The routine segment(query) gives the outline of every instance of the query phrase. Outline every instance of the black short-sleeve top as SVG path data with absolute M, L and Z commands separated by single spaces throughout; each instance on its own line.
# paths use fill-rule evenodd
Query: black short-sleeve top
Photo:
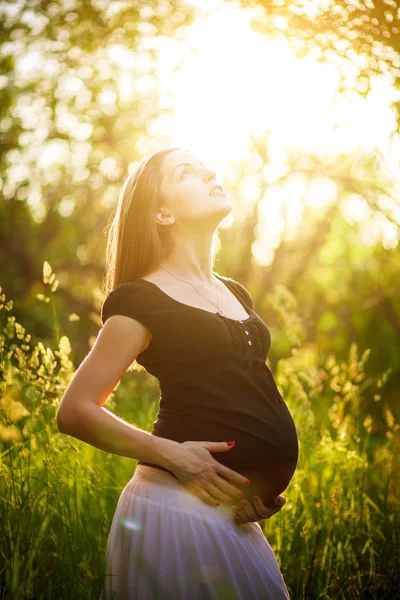
M 271 343 L 270 329 L 254 310 L 252 299 L 247 289 L 237 281 L 213 272 L 239 300 L 248 314 L 247 318 L 238 320 L 179 302 L 148 280 L 140 279 L 120 285 L 107 296 L 101 310 L 102 324 L 113 314 L 127 315 L 141 322 L 152 334 L 150 345 L 135 359 L 152 375 L 158 379 L 160 391 L 159 408 L 152 434 L 177 441 L 221 441 L 235 440 L 235 446 L 228 451 L 212 453 L 215 459 L 263 486 L 263 498 L 276 495 L 286 488 L 295 470 L 298 458 L 298 442 L 296 428 L 288 407 L 266 362 Z M 146 464 L 173 473 L 161 466 L 140 460 L 137 464 Z

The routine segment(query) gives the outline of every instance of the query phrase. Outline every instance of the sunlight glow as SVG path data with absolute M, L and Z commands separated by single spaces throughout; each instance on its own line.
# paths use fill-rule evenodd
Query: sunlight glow
M 142 530 L 142 526 L 136 521 L 124 518 L 120 522 L 121 526 L 127 529 L 134 531 L 140 531 Z
M 372 78 L 372 89 L 365 100 L 354 91 L 347 94 L 338 91 L 340 72 L 336 65 L 319 62 L 313 53 L 302 59 L 295 59 L 285 38 L 270 41 L 266 36 L 253 32 L 249 23 L 252 13 L 223 3 L 206 18 L 196 20 L 187 32 L 188 51 L 180 54 L 182 65 L 170 81 L 170 92 L 173 97 L 174 121 L 174 141 L 198 155 L 222 175 L 230 163 L 249 159 L 251 152 L 250 135 L 263 140 L 268 133 L 269 162 L 267 168 L 271 185 L 292 153 L 311 153 L 334 161 L 336 156 L 357 151 L 362 155 L 379 148 L 385 156 L 389 153 L 388 139 L 395 127 L 395 113 L 388 107 L 391 100 L 400 98 L 387 74 Z M 296 184 L 292 181 L 274 190 L 273 199 L 269 193 L 264 198 L 271 219 L 272 204 L 286 203 L 285 212 L 289 229 L 294 233 L 296 223 L 300 222 L 302 213 L 301 204 L 321 206 L 335 198 L 337 191 L 333 182 L 323 177 L 317 179 L 307 190 L 300 176 Z M 355 80 L 360 57 L 355 56 L 354 61 L 343 65 L 342 72 L 349 81 Z M 275 24 L 280 30 L 286 28 L 282 19 Z M 388 237 L 393 239 L 393 227 L 388 227 Z M 395 176 L 399 176 L 399 165 L 397 159 Z M 266 232 L 263 236 L 270 243 L 271 239 Z M 260 255 L 265 258 L 266 247 Z M 276 220 L 273 227 L 280 229 Z
M 174 110 L 176 121 L 184 126 L 188 137 L 200 152 L 202 148 L 212 157 L 222 155 L 229 158 L 242 157 L 248 134 L 260 135 L 268 129 L 273 133 L 271 142 L 275 153 L 282 153 L 289 147 L 301 146 L 303 150 L 332 154 L 357 148 L 373 149 L 377 144 L 384 144 L 394 125 L 394 114 L 388 107 L 389 100 L 397 95 L 389 80 L 383 76 L 374 78 L 372 91 L 366 101 L 355 93 L 348 97 L 336 94 L 340 74 L 338 68 L 330 64 L 321 64 L 314 58 L 295 59 L 285 39 L 271 40 L 252 31 L 245 12 L 225 5 L 207 19 L 198 21 L 189 29 L 188 38 L 193 50 L 187 56 L 174 81 Z M 216 132 L 210 145 L 210 131 Z M 221 31 L 225 32 L 221 46 Z M 229 27 L 223 28 L 228 21 Z
M 57 130 L 75 138 L 71 150 L 62 139 L 47 140 L 49 114 L 43 98 L 21 95 L 13 112 L 25 128 L 34 130 L 34 140 L 29 132 L 21 134 L 21 142 L 38 153 L 37 166 L 44 171 L 44 180 L 51 181 L 62 175 L 61 165 L 69 159 L 76 168 L 75 182 L 87 178 L 86 158 L 91 151 L 90 138 L 97 133 L 85 115 L 93 100 L 85 82 L 98 70 L 104 81 L 95 100 L 103 115 L 115 115 L 119 108 L 132 110 L 132 122 L 148 121 L 147 134 L 136 141 L 136 151 L 145 154 L 155 149 L 152 145 L 169 138 L 173 145 L 189 149 L 217 172 L 217 178 L 227 188 L 235 186 L 239 211 L 226 216 L 223 226 L 229 227 L 234 220 L 247 212 L 260 197 L 259 216 L 264 220 L 254 252 L 256 259 L 264 263 L 272 248 L 279 245 L 282 236 L 289 238 L 295 235 L 305 213 L 311 206 L 315 214 L 337 200 L 340 189 L 327 172 L 316 176 L 317 169 L 308 153 L 339 171 L 344 169 L 345 156 L 352 154 L 355 172 L 354 156 L 362 158 L 378 150 L 384 158 L 392 181 L 400 182 L 400 148 L 399 136 L 390 138 L 395 126 L 396 113 L 388 105 L 400 97 L 387 73 L 372 77 L 370 93 L 364 99 L 354 90 L 358 69 L 365 59 L 353 53 L 346 62 L 320 62 L 321 51 L 313 47 L 305 58 L 296 59 L 284 35 L 288 25 L 285 18 L 277 15 L 272 22 L 280 36 L 273 40 L 252 30 L 251 23 L 257 14 L 257 7 L 245 10 L 233 2 L 225 3 L 220 0 L 185 0 L 199 10 L 191 27 L 178 28 L 174 38 L 155 34 L 144 35 L 134 52 L 123 44 L 113 43 L 97 51 L 92 65 L 84 64 L 63 73 L 57 61 L 35 42 L 28 54 L 20 53 L 16 61 L 16 80 L 33 81 L 41 77 L 56 77 L 58 84 L 55 94 L 63 107 L 56 115 Z M 388 220 L 376 221 L 371 214 L 369 226 L 379 231 L 384 245 L 393 245 L 395 225 Z M 13 168 L 8 186 L 2 191 L 9 196 L 24 174 L 23 168 Z M 360 203 L 355 201 L 348 208 L 349 218 L 358 224 L 365 218 Z M 107 159 L 101 165 L 100 172 L 110 179 L 116 166 Z M 323 6 L 326 0 L 305 3 L 311 16 Z M 267 147 L 267 156 L 258 156 L 254 148 L 254 140 Z M 339 90 L 341 76 L 345 78 L 351 90 L 346 93 Z M 164 112 L 155 118 L 151 113 L 155 101 Z M 291 172 L 291 165 L 300 159 L 302 173 Z M 75 47 L 68 52 L 79 64 L 80 50 Z M 84 117 L 68 110 L 68 102 L 74 103 Z M 139 116 L 134 113 L 137 102 L 145 112 Z M 398 205 L 390 208 L 394 219 L 398 219 Z M 142 6 L 141 16 L 145 22 L 148 7 Z M 236 173 L 235 162 L 248 171 Z M 399 182 L 392 193 L 400 197 Z M 1 124 L 4 131 L 8 128 L 5 118 Z M 44 27 L 40 18 L 35 27 Z M 34 193 L 29 203 L 36 204 Z M 146 95 L 149 99 L 147 116 Z

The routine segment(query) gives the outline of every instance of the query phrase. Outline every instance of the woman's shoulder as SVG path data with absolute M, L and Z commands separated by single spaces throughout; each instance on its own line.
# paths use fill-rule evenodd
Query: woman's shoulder
M 114 314 L 122 314 L 136 318 L 141 316 L 148 315 L 151 311 L 154 301 L 145 282 L 141 278 L 133 281 L 123 282 L 107 293 L 101 308 L 101 317 L 103 324 L 110 315 Z
M 231 290 L 232 292 L 237 294 L 243 301 L 253 309 L 254 307 L 252 298 L 249 292 L 245 286 L 241 283 L 235 279 L 231 277 L 224 276 L 214 271 L 213 272 L 218 278 L 222 279 Z
M 133 296 L 142 296 L 146 291 L 146 287 L 143 283 L 143 279 L 137 279 L 135 280 L 121 283 L 114 288 L 106 292 L 104 303 L 112 299 L 118 299 L 122 300 Z

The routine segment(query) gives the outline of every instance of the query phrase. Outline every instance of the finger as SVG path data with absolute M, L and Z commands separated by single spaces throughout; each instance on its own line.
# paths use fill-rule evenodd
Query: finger
M 267 507 L 271 512 L 271 516 L 275 514 L 281 510 L 282 508 L 282 506 L 277 506 L 279 507 L 273 506 L 275 507 L 270 506 L 272 507 Z
M 242 500 L 241 504 L 244 512 L 247 518 L 246 520 L 251 521 L 256 521 L 260 519 L 259 514 L 258 516 L 253 506 L 246 500 Z
M 286 502 L 286 497 L 280 494 L 280 495 L 277 496 L 274 501 L 274 505 L 282 507 Z
M 254 496 L 254 507 L 256 512 L 262 519 L 269 518 L 270 514 L 270 510 L 267 506 L 266 507 L 258 496 Z
M 236 499 L 243 499 L 245 495 L 241 490 L 237 488 L 233 485 L 226 481 L 221 477 L 216 474 L 212 481 L 215 486 L 219 489 L 220 495 L 217 496 L 226 502 L 230 502 L 232 498 Z
M 216 461 L 216 470 L 217 474 L 227 479 L 244 486 L 248 487 L 252 484 L 247 478 L 233 470 L 227 467 Z
M 216 499 L 226 503 L 233 504 L 233 501 L 231 497 L 225 493 L 218 487 L 219 483 L 217 479 L 214 479 L 213 482 L 209 482 L 203 489 L 211 496 Z
M 235 512 L 234 517 L 235 522 L 242 524 L 244 524 L 246 521 L 246 516 L 241 506 L 240 505 L 236 508 Z
M 274 515 L 281 510 L 281 507 L 280 507 L 276 509 L 268 509 L 268 515 L 263 518 L 268 519 L 270 518 Z
M 271 517 L 280 511 L 282 507 L 271 506 L 267 506 L 266 508 L 267 510 L 264 517 L 265 518 L 267 519 Z
M 245 524 L 245 520 L 244 520 L 238 515 L 234 518 L 234 522 L 239 525 L 241 525 Z
M 207 449 L 210 453 L 228 451 L 234 447 L 235 443 L 229 445 L 227 441 L 221 442 L 199 441 L 197 444 Z
M 208 491 L 203 488 L 198 488 L 198 491 L 196 495 L 204 502 L 212 506 L 219 506 L 220 503 L 219 500 L 214 497 Z
M 254 506 L 256 511 L 260 516 L 263 519 L 267 519 L 269 518 L 281 510 L 282 506 L 277 506 L 275 505 L 271 506 L 267 506 L 262 503 L 261 499 L 257 496 L 255 496 L 254 499 Z

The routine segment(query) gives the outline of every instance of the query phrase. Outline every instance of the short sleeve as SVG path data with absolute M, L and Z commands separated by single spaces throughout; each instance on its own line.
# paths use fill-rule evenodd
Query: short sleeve
M 141 285 L 134 282 L 129 282 L 120 285 L 109 294 L 103 303 L 101 310 L 101 318 L 103 325 L 109 317 L 113 315 L 124 315 L 132 318 L 140 322 L 153 334 L 153 322 L 152 307 L 145 291 Z

